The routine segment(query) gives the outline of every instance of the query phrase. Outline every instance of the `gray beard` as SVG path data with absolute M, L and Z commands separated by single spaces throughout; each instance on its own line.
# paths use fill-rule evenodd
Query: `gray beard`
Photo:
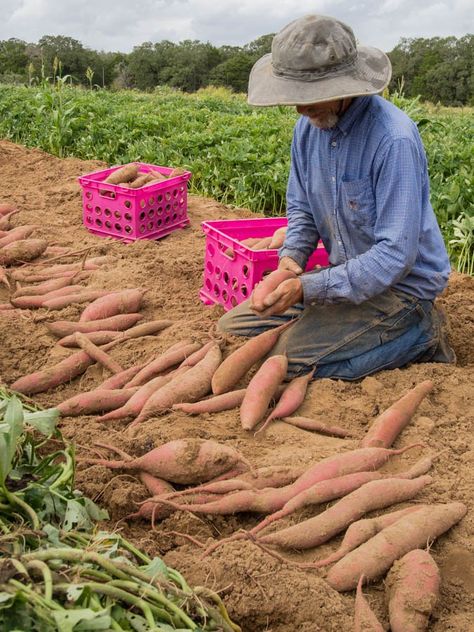
M 334 128 L 337 124 L 339 120 L 339 116 L 336 114 L 330 113 L 323 116 L 313 118 L 309 118 L 310 124 L 316 128 L 325 130 Z

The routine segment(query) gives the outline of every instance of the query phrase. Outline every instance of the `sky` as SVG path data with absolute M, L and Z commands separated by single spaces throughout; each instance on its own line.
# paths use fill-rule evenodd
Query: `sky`
M 136 4 L 130 0 L 0 0 L 2 18 L 0 26 L 0 40 L 16 38 L 35 43 L 44 35 L 64 35 L 79 40 L 85 46 L 96 50 L 130 52 L 134 47 L 148 41 L 158 42 L 166 39 L 176 43 L 188 39 L 211 43 L 216 46 L 229 45 L 242 46 L 266 34 L 277 32 L 290 21 L 309 13 L 320 13 L 338 18 L 351 26 L 359 43 L 390 51 L 402 37 L 445 37 L 451 35 L 458 37 L 474 32 L 474 14 L 472 0 L 363 0 L 356 2 L 348 0 L 141 0 Z

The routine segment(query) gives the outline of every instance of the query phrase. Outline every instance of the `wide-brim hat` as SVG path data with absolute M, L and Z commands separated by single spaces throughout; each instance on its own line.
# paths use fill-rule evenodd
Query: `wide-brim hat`
M 292 105 L 303 105 L 364 95 L 380 94 L 391 80 L 391 62 L 384 52 L 376 48 L 365 46 L 357 46 L 353 31 L 349 26 L 331 17 L 319 15 L 307 15 L 292 22 L 282 29 L 273 39 L 271 53 L 264 56 L 255 63 L 250 73 L 248 92 L 248 103 L 257 106 Z

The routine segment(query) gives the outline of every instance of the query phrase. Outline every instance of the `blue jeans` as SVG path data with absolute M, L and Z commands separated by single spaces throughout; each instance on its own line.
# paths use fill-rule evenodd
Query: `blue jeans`
M 428 361 L 435 355 L 440 339 L 441 328 L 432 301 L 422 300 L 398 291 L 390 290 L 361 304 L 339 303 L 305 307 L 301 304 L 295 305 L 282 315 L 262 319 L 249 309 L 248 300 L 222 316 L 218 325 L 222 331 L 239 336 L 252 337 L 294 318 L 296 323 L 284 331 L 270 355 L 286 353 L 289 362 L 288 377 L 295 377 L 306 373 L 315 368 L 315 378 L 327 377 L 346 380 L 356 380 L 383 369 L 394 369 L 415 361 Z

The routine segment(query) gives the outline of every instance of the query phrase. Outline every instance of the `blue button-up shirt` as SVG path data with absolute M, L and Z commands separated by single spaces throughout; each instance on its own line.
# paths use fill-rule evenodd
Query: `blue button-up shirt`
M 330 267 L 301 276 L 305 304 L 344 302 L 360 303 L 392 287 L 422 299 L 433 300 L 446 286 L 450 270 L 449 260 L 439 227 L 429 200 L 429 182 L 425 152 L 416 125 L 407 115 L 379 95 L 356 98 L 333 129 L 321 130 L 311 125 L 307 117 L 302 116 L 295 126 L 291 154 L 291 166 L 287 192 L 288 232 L 279 256 L 289 256 L 304 268 L 308 258 L 320 238 L 329 254 Z

